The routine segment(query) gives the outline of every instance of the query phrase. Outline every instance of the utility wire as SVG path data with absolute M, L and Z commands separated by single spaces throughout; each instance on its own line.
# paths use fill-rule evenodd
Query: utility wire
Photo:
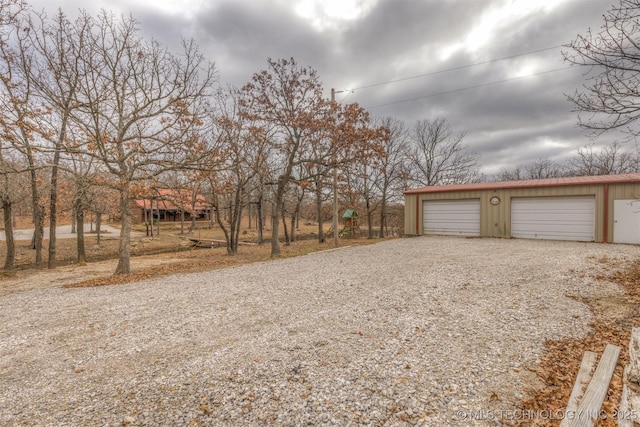
M 365 109 L 373 109 L 391 105 L 393 105 L 422 99 L 432 97 L 453 93 L 460 92 L 472 89 L 494 85 L 535 76 L 566 70 L 573 67 L 573 65 L 570 66 L 536 73 L 492 82 L 485 83 L 467 87 L 421 96 L 392 102 L 369 107 Z
M 557 45 L 550 47 L 526 52 L 480 62 L 460 66 L 437 71 L 389 81 L 372 84 L 349 89 L 347 90 L 352 92 L 352 91 L 380 86 L 415 79 L 439 74 L 459 70 L 487 64 L 514 58 L 533 54 L 555 49 L 562 47 L 564 45 Z

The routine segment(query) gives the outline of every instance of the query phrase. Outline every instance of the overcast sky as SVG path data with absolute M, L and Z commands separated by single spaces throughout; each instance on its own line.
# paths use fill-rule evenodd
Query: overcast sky
M 195 37 L 206 56 L 217 65 L 220 84 L 241 86 L 250 80 L 252 74 L 266 68 L 266 60 L 294 57 L 300 65 L 317 69 L 329 97 L 331 87 L 337 90 L 336 100 L 346 103 L 357 102 L 375 117 L 391 116 L 404 121 L 410 126 L 420 119 L 446 118 L 454 129 L 468 132 L 465 140 L 468 147 L 479 154 L 482 169 L 487 175 L 539 158 L 561 160 L 590 141 L 585 131 L 576 126 L 577 116 L 565 95 L 581 88 L 586 70 L 563 63 L 560 45 L 567 44 L 589 28 L 598 30 L 603 22 L 602 16 L 616 0 L 91 0 L 30 0 L 32 5 L 52 12 L 59 8 L 74 17 L 80 7 L 95 13 L 101 8 L 131 15 L 140 21 L 143 33 L 175 48 L 182 37 Z M 599 145 L 611 143 L 616 136 L 612 135 L 595 141 Z

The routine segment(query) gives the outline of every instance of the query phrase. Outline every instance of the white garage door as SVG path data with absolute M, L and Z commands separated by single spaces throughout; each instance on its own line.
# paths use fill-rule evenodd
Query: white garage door
M 449 200 L 425 201 L 423 205 L 423 218 L 424 234 L 437 235 L 480 236 L 480 199 L 470 199 L 468 200 Z
M 565 240 L 582 241 L 595 241 L 595 198 L 591 196 L 579 196 L 577 197 L 550 197 L 528 198 L 511 198 L 511 236 L 519 238 Z

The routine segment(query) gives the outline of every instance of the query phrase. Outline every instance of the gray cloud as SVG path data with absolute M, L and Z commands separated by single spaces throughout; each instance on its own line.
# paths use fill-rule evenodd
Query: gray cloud
M 539 73 L 568 66 L 562 62 L 561 48 L 389 84 L 394 80 L 482 62 L 568 43 L 589 28 L 598 29 L 609 3 L 598 0 L 569 0 L 552 9 L 496 22 L 492 39 L 475 51 L 462 48 L 443 60 L 443 49 L 465 41 L 470 31 L 478 25 L 485 13 L 508 3 L 502 0 L 481 1 L 463 0 L 379 0 L 359 19 L 339 21 L 330 28 L 319 29 L 297 14 L 289 1 L 211 0 L 206 7 L 191 16 L 167 14 L 153 8 L 122 0 L 91 1 L 91 8 L 105 7 L 132 14 L 140 20 L 143 32 L 174 48 L 182 37 L 195 37 L 204 53 L 218 66 L 221 84 L 243 85 L 253 74 L 265 68 L 267 58 L 294 58 L 302 65 L 309 65 L 317 70 L 325 85 L 327 96 L 331 87 L 341 90 L 357 88 L 353 93 L 341 92 L 336 99 L 372 107 L 390 104 L 369 110 L 373 116 L 391 116 L 405 121 L 410 127 L 417 119 L 445 117 L 455 129 L 467 131 L 466 143 L 480 155 L 484 170 L 494 172 L 503 167 L 512 167 L 537 158 L 559 158 L 574 153 L 576 148 L 590 142 L 584 131 L 576 127 L 577 116 L 564 94 L 581 87 L 583 81 L 582 70 L 576 69 L 559 71 L 466 90 L 462 89 L 513 78 L 523 72 Z M 85 7 L 81 0 L 60 0 L 56 5 L 71 14 L 79 7 Z M 610 143 L 614 135 L 601 138 L 599 144 Z M 46 0 L 35 0 L 41 6 L 54 7 Z M 362 88 L 377 83 L 386 83 L 374 87 Z

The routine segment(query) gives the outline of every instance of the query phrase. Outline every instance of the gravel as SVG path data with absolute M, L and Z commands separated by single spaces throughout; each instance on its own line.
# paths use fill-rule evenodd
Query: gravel
M 292 258 L 202 273 L 176 275 L 127 285 L 90 288 L 45 287 L 0 297 L 0 426 L 107 426 L 206 425 L 281 426 L 318 425 L 500 425 L 523 415 L 516 410 L 527 389 L 539 385 L 533 372 L 546 340 L 584 336 L 592 316 L 585 305 L 568 296 L 605 297 L 622 293 L 615 284 L 593 280 L 591 273 L 606 267 L 602 260 L 619 260 L 640 256 L 637 246 L 545 241 L 421 237 L 393 240 L 367 246 L 349 247 Z

